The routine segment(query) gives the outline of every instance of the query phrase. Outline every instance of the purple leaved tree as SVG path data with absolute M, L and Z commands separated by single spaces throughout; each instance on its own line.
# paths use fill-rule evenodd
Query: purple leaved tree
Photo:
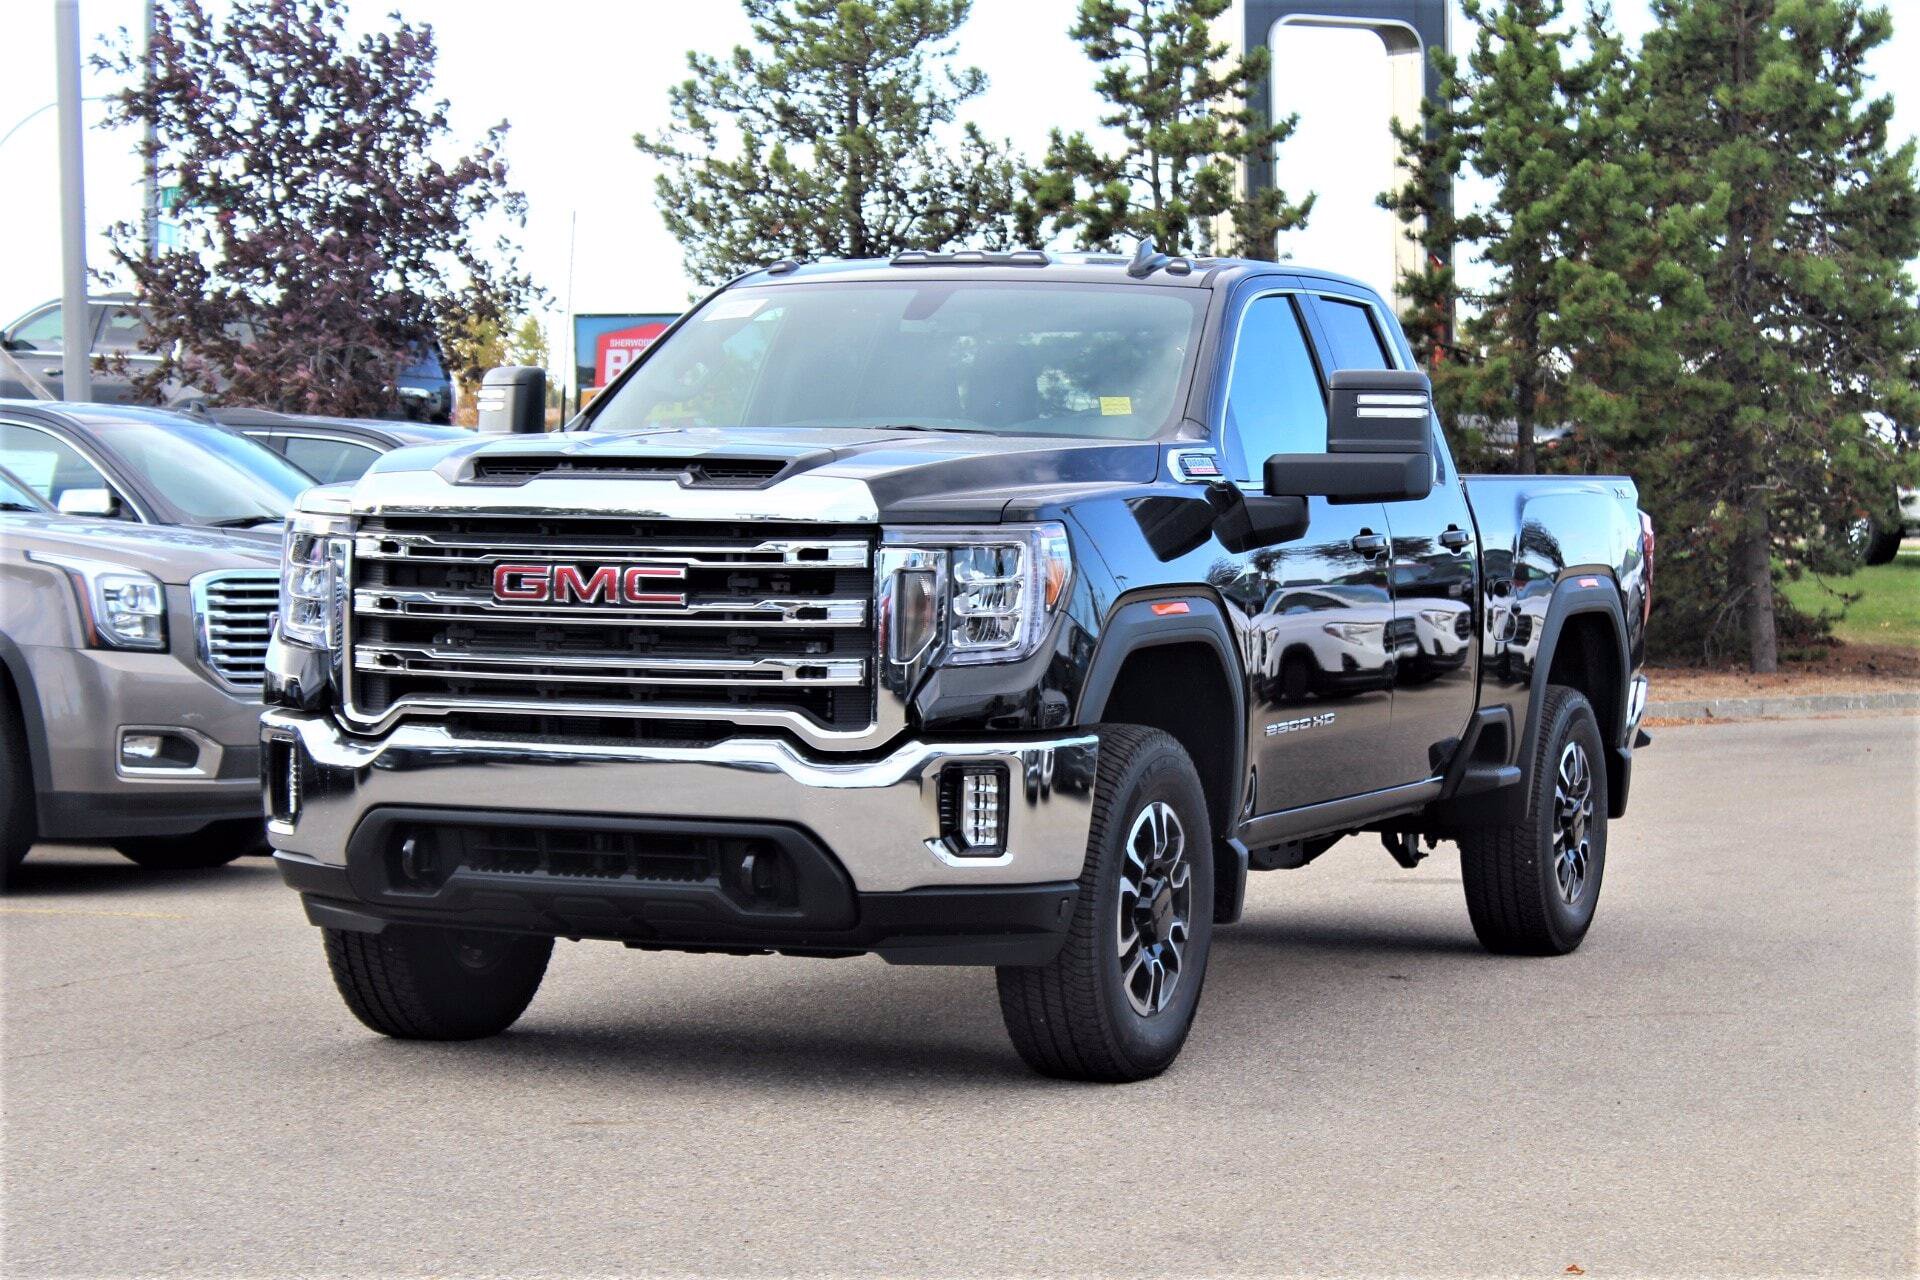
M 450 155 L 448 103 L 431 98 L 436 50 L 431 27 L 399 20 L 352 43 L 344 30 L 344 0 L 236 0 L 216 17 L 202 0 L 161 0 L 150 52 L 125 33 L 95 65 L 129 79 L 112 110 L 111 124 L 154 126 L 156 163 L 171 200 L 177 241 L 148 261 L 137 226 L 124 222 L 111 229 L 114 258 L 152 308 L 151 333 L 162 360 L 140 379 L 150 399 L 166 384 L 188 384 L 217 402 L 341 416 L 396 416 L 396 375 L 436 344 L 436 334 L 486 321 L 508 322 L 538 295 L 507 236 L 489 228 L 524 225 L 524 198 L 508 186 L 503 121 L 468 155 Z

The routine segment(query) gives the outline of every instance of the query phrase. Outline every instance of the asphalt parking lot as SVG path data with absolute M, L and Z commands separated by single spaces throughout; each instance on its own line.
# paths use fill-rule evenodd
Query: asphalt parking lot
M 103 851 L 40 849 L 0 908 L 4 1010 L 4 1268 L 7 1274 L 1077 1274 L 1472 1273 L 1909 1274 L 1915 1267 L 1916 782 L 1920 780 L 1920 718 L 1889 717 L 1668 728 L 1642 758 L 1631 817 L 1615 826 L 1599 921 L 1581 952 L 1559 961 L 1493 959 L 1473 942 L 1450 848 L 1407 874 L 1374 845 L 1352 840 L 1307 869 L 1255 877 L 1245 923 L 1221 935 L 1194 1039 L 1168 1076 L 1128 1088 L 1064 1085 L 1028 1075 L 1003 1039 L 988 971 L 889 968 L 882 963 L 646 955 L 607 944 L 562 945 L 541 994 L 515 1031 L 490 1043 L 422 1047 L 379 1040 L 352 1020 L 331 990 L 316 935 L 263 861 L 190 876 L 146 873 Z

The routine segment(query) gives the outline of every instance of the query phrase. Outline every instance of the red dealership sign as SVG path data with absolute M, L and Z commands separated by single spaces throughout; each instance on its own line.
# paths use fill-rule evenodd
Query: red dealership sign
M 668 327 L 668 321 L 654 321 L 603 333 L 597 336 L 595 344 L 594 380 L 592 386 L 606 387 Z

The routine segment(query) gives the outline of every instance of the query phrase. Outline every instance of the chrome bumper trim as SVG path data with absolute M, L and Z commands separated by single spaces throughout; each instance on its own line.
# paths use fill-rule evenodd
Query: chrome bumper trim
M 932 886 L 1002 885 L 1070 881 L 1080 876 L 1091 819 L 1098 739 L 1090 734 L 977 742 L 907 742 L 880 759 L 852 762 L 814 759 L 780 738 L 743 738 L 708 746 L 651 746 L 565 739 L 523 743 L 504 738 L 457 736 L 441 725 L 406 723 L 379 740 L 348 736 L 327 716 L 274 709 L 262 716 L 263 740 L 296 742 L 306 773 L 300 810 L 292 822 L 269 824 L 274 848 L 339 866 L 359 820 L 374 807 L 461 804 L 475 811 L 792 822 L 812 832 L 841 862 L 860 893 L 889 892 Z M 1007 768 L 1012 783 L 1004 854 L 978 859 L 955 856 L 941 841 L 938 792 L 941 769 L 953 763 L 998 763 Z

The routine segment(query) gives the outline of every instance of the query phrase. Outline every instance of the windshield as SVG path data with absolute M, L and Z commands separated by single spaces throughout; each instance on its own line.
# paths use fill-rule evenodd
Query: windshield
M 593 408 L 592 430 L 627 430 L 650 427 L 900 427 L 999 434 L 1148 439 L 1169 426 L 1179 413 L 1187 367 L 1203 321 L 1204 292 L 1182 288 L 989 281 L 908 280 L 870 283 L 813 283 L 730 290 L 715 298 L 651 351 L 633 373 Z
M 312 479 L 265 446 L 219 426 L 182 419 L 174 421 L 125 420 L 101 426 L 98 439 L 179 514 L 185 524 L 239 526 L 282 520 Z

